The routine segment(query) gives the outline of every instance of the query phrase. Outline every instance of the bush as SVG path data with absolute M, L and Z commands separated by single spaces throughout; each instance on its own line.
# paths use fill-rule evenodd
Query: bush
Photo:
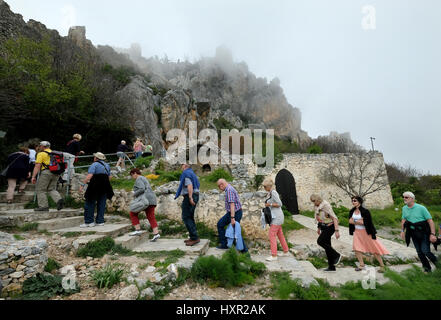
M 100 258 L 102 257 L 113 249 L 115 245 L 115 243 L 113 239 L 109 237 L 105 237 L 105 238 L 92 241 L 88 243 L 82 248 L 77 251 L 77 256 L 85 258 L 85 257 L 89 256 L 95 258 Z
M 52 273 L 52 271 L 57 270 L 62 266 L 55 260 L 51 258 L 48 258 L 47 264 L 45 265 L 44 270 L 46 272 Z
M 38 274 L 25 280 L 23 284 L 23 299 L 36 300 L 43 300 L 48 299 L 53 296 L 62 294 L 65 295 L 71 294 L 79 291 L 78 287 L 74 290 L 67 290 L 63 289 L 62 284 L 62 278 L 59 276 Z
M 318 145 L 314 144 L 312 145 L 307 149 L 307 153 L 312 154 L 322 154 L 323 152 L 322 148 Z
M 179 171 L 174 171 L 168 172 L 161 170 L 157 169 L 159 170 L 155 170 L 155 173 L 160 176 L 159 179 L 165 181 L 169 182 L 174 181 L 179 181 L 182 173 L 182 171 L 178 170 Z
M 240 286 L 244 284 L 249 284 L 253 283 L 255 278 L 263 273 L 266 268 L 264 264 L 255 262 L 251 260 L 248 254 L 238 254 L 234 248 L 230 248 L 220 259 L 213 256 L 199 257 L 192 266 L 191 272 L 191 276 L 193 280 L 200 283 L 204 283 L 208 282 L 210 285 L 224 287 Z
M 259 189 L 263 182 L 265 177 L 264 175 L 255 175 L 254 178 L 254 186 L 256 190 L 260 190 Z
M 121 281 L 124 273 L 124 269 L 118 264 L 110 264 L 112 265 L 107 265 L 102 269 L 93 271 L 91 274 L 91 277 L 95 284 L 98 288 L 110 288 Z
M 37 230 L 38 228 L 38 223 L 26 223 L 24 224 L 20 227 L 19 228 L 20 231 L 28 231 Z
M 308 288 L 303 288 L 298 278 L 293 280 L 288 272 L 276 272 L 271 274 L 272 289 L 273 293 L 277 298 L 282 299 L 289 299 L 312 300 L 330 300 L 331 297 L 328 291 L 329 287 L 322 280 L 318 280 L 319 285 L 312 285 Z
M 207 176 L 207 180 L 211 182 L 216 182 L 220 179 L 224 179 L 228 181 L 232 181 L 233 179 L 233 178 L 226 170 L 222 168 L 218 168 L 209 175 Z
M 148 168 L 150 166 L 151 162 L 154 158 L 153 156 L 148 156 L 150 157 L 139 157 L 135 160 L 134 164 L 137 168 L 141 168 L 143 167 Z

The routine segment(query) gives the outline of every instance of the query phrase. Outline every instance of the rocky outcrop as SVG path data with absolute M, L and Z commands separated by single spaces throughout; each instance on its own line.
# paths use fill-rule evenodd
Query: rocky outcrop
M 121 90 L 118 93 L 125 105 L 130 111 L 129 113 L 131 118 L 127 120 L 132 124 L 132 127 L 136 135 L 151 144 L 155 155 L 160 156 L 163 149 L 161 134 L 158 125 L 158 117 L 154 110 L 157 105 L 155 102 L 155 96 L 151 88 L 149 88 L 145 80 L 140 76 L 136 76 L 132 78 L 130 83 Z

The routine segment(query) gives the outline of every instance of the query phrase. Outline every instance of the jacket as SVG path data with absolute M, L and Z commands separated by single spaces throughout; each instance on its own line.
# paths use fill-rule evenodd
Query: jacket
M 368 235 L 371 235 L 372 239 L 376 240 L 376 230 L 373 224 L 371 214 L 369 210 L 361 206 L 359 208 L 361 215 L 363 219 L 365 229 Z M 349 234 L 352 235 L 355 230 L 355 225 L 353 224 L 349 224 Z M 355 207 L 350 210 L 349 215 L 349 219 L 353 217 L 352 216 L 356 208 Z
M 245 245 L 244 247 L 243 239 L 241 233 L 241 228 L 240 224 L 236 221 L 234 228 L 230 223 L 227 229 L 225 235 L 227 239 L 227 245 L 229 248 L 233 245 L 234 241 L 235 239 L 236 241 L 236 248 L 239 252 L 240 251 L 244 250 Z
M 109 176 L 106 174 L 94 174 L 91 179 L 85 193 L 85 199 L 88 201 L 96 200 L 105 194 L 110 201 L 114 195 L 113 189 L 110 183 Z
M 185 179 L 185 178 L 189 178 L 191 180 L 193 187 L 193 189 L 198 189 L 200 188 L 200 184 L 198 179 L 196 175 L 192 169 L 191 168 L 187 168 L 189 169 L 184 170 L 180 177 L 180 184 L 178 188 L 177 192 L 174 199 L 177 199 L 181 194 L 182 189 L 184 185 Z
M 7 171 L 6 178 L 17 179 L 26 179 L 28 176 L 30 169 L 30 168 L 29 164 L 30 160 L 29 156 L 25 153 L 21 152 L 17 152 L 10 154 L 7 159 L 7 162 L 9 166 Z
M 430 235 L 431 232 L 429 223 L 426 221 L 422 221 L 415 223 L 410 223 L 412 222 L 406 220 L 404 224 L 405 232 L 405 241 L 407 246 L 409 246 L 411 237 L 413 237 L 421 239 L 425 234 Z M 440 243 L 439 239 L 434 243 L 432 243 L 435 249 L 436 250 L 438 249 L 437 248 Z

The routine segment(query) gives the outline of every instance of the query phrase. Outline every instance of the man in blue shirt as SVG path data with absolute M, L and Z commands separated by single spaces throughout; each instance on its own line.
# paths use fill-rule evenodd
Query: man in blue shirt
M 411 192 L 406 192 L 402 194 L 406 205 L 402 208 L 401 238 L 405 241 L 405 223 L 409 226 L 407 230 L 410 232 L 410 236 L 418 254 L 418 256 L 422 263 L 425 272 L 431 272 L 431 266 L 427 258 L 435 264 L 437 264 L 437 258 L 430 250 L 430 243 L 437 240 L 435 233 L 435 226 L 429 211 L 422 205 L 415 203 L 415 195 Z M 430 236 L 429 233 L 429 228 L 430 230 Z
M 98 152 L 94 154 L 94 163 L 89 167 L 88 172 L 83 184 L 81 184 L 79 191 L 82 192 L 83 188 L 86 184 L 89 184 L 85 194 L 85 213 L 84 211 L 85 223 L 79 227 L 85 227 L 104 226 L 104 216 L 106 205 L 106 199 L 111 199 L 113 196 L 113 190 L 110 184 L 111 173 L 109 164 L 105 162 L 106 158 L 104 154 Z M 95 207 L 97 207 L 96 223 L 94 223 L 94 215 Z
M 193 171 L 188 164 L 184 164 L 180 167 L 183 171 L 180 178 L 180 184 L 176 194 L 175 199 L 182 195 L 183 197 L 183 201 L 181 206 L 182 210 L 182 219 L 189 233 L 189 239 L 184 241 L 187 246 L 192 246 L 200 242 L 199 235 L 198 237 L 194 215 L 195 209 L 199 199 L 199 193 L 200 183 L 196 175 Z

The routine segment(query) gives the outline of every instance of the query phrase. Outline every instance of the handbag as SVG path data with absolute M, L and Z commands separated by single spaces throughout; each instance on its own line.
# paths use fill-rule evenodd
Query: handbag
M 266 207 L 262 209 L 265 219 L 266 224 L 268 224 L 270 225 L 272 220 L 272 216 L 271 209 L 270 207 Z M 266 204 L 271 197 L 267 199 L 266 198 L 265 204 Z
M 144 194 L 142 194 L 142 195 L 138 197 L 131 201 L 130 206 L 130 211 L 134 213 L 137 213 L 142 211 L 148 208 L 149 204 L 149 200 L 146 198 Z

